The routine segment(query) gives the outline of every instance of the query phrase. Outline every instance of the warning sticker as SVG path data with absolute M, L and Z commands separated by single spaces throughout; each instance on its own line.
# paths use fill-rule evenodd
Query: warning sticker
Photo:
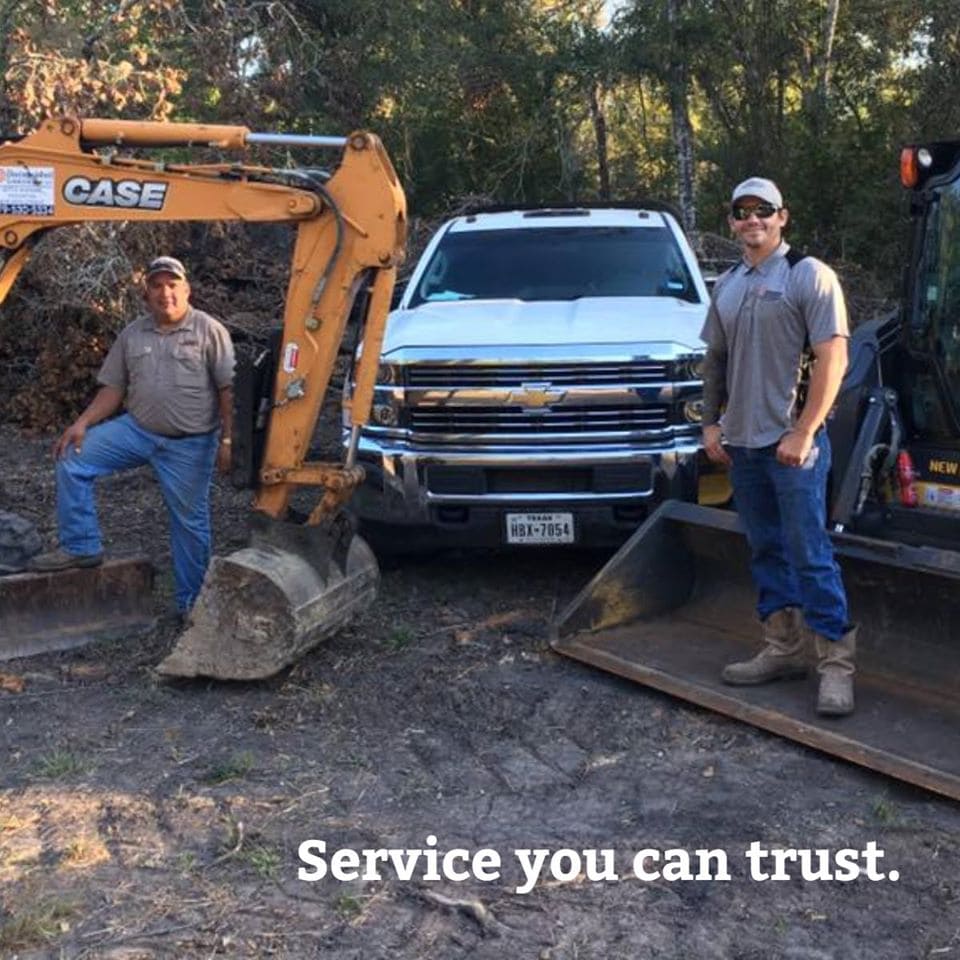
M 0 168 L 0 215 L 48 216 L 54 213 L 54 169 L 46 167 L 5 166 Z

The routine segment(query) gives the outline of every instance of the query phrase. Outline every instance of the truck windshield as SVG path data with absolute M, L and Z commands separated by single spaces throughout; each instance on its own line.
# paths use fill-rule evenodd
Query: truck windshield
M 442 238 L 409 301 L 412 308 L 426 302 L 471 299 L 516 299 L 528 301 L 569 300 L 587 297 L 671 297 L 697 303 L 701 298 L 673 235 L 666 227 L 582 227 L 578 226 L 449 232 Z

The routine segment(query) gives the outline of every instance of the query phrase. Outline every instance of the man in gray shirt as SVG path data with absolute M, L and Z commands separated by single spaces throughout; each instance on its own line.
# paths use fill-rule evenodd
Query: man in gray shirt
M 99 391 L 84 412 L 64 432 L 55 446 L 59 548 L 32 559 L 31 570 L 48 571 L 101 564 L 103 551 L 94 498 L 94 479 L 149 463 L 156 474 L 170 519 L 177 610 L 187 612 L 197 598 L 209 560 L 211 545 L 209 495 L 215 463 L 224 473 L 230 469 L 233 398 L 232 391 L 234 355 L 229 333 L 219 321 L 189 305 L 190 288 L 183 263 L 173 257 L 157 257 L 146 269 L 144 297 L 147 312 L 123 329 L 110 350 L 98 375 Z M 125 402 L 126 413 L 110 419 Z
M 730 468 L 736 507 L 745 527 L 751 553 L 751 571 L 758 593 L 757 610 L 763 625 L 763 649 L 752 659 L 725 667 L 722 678 L 730 684 L 755 684 L 805 673 L 805 622 L 814 636 L 820 679 L 817 709 L 823 715 L 847 715 L 854 710 L 853 683 L 856 629 L 848 620 L 846 596 L 826 527 L 826 487 L 831 455 L 824 423 L 835 401 L 847 364 L 848 323 L 844 299 L 835 272 L 817 259 L 797 255 L 781 237 L 789 216 L 776 184 L 754 176 L 733 190 L 730 226 L 743 247 L 743 260 L 718 279 L 701 337 L 707 343 L 703 439 L 707 457 Z M 801 384 L 805 355 L 814 358 L 802 403 Z

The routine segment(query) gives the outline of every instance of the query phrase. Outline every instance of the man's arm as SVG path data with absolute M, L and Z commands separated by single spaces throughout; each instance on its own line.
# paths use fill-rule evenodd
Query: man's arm
M 720 347 L 710 345 L 705 356 L 704 363 L 702 430 L 704 451 L 712 462 L 728 466 L 731 462 L 729 456 L 722 446 L 722 433 L 719 421 L 722 408 L 726 398 L 726 369 L 727 359 L 726 352 Z
M 848 349 L 848 338 L 838 335 L 811 346 L 815 359 L 811 373 L 805 406 L 794 428 L 781 439 L 777 451 L 777 459 L 782 463 L 793 466 L 799 466 L 804 463 L 812 448 L 814 434 L 822 426 L 834 404 L 847 367 Z
M 87 429 L 110 416 L 118 410 L 123 400 L 124 392 L 115 387 L 103 385 L 98 391 L 94 398 L 83 412 L 63 433 L 55 445 L 53 454 L 57 458 L 64 456 L 71 446 L 79 453 Z

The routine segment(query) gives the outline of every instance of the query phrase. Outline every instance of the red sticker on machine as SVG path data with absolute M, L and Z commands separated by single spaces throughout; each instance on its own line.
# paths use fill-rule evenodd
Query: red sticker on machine
M 290 342 L 285 346 L 283 357 L 283 368 L 284 372 L 290 373 L 296 370 L 298 364 L 299 354 L 299 345 L 294 342 Z

